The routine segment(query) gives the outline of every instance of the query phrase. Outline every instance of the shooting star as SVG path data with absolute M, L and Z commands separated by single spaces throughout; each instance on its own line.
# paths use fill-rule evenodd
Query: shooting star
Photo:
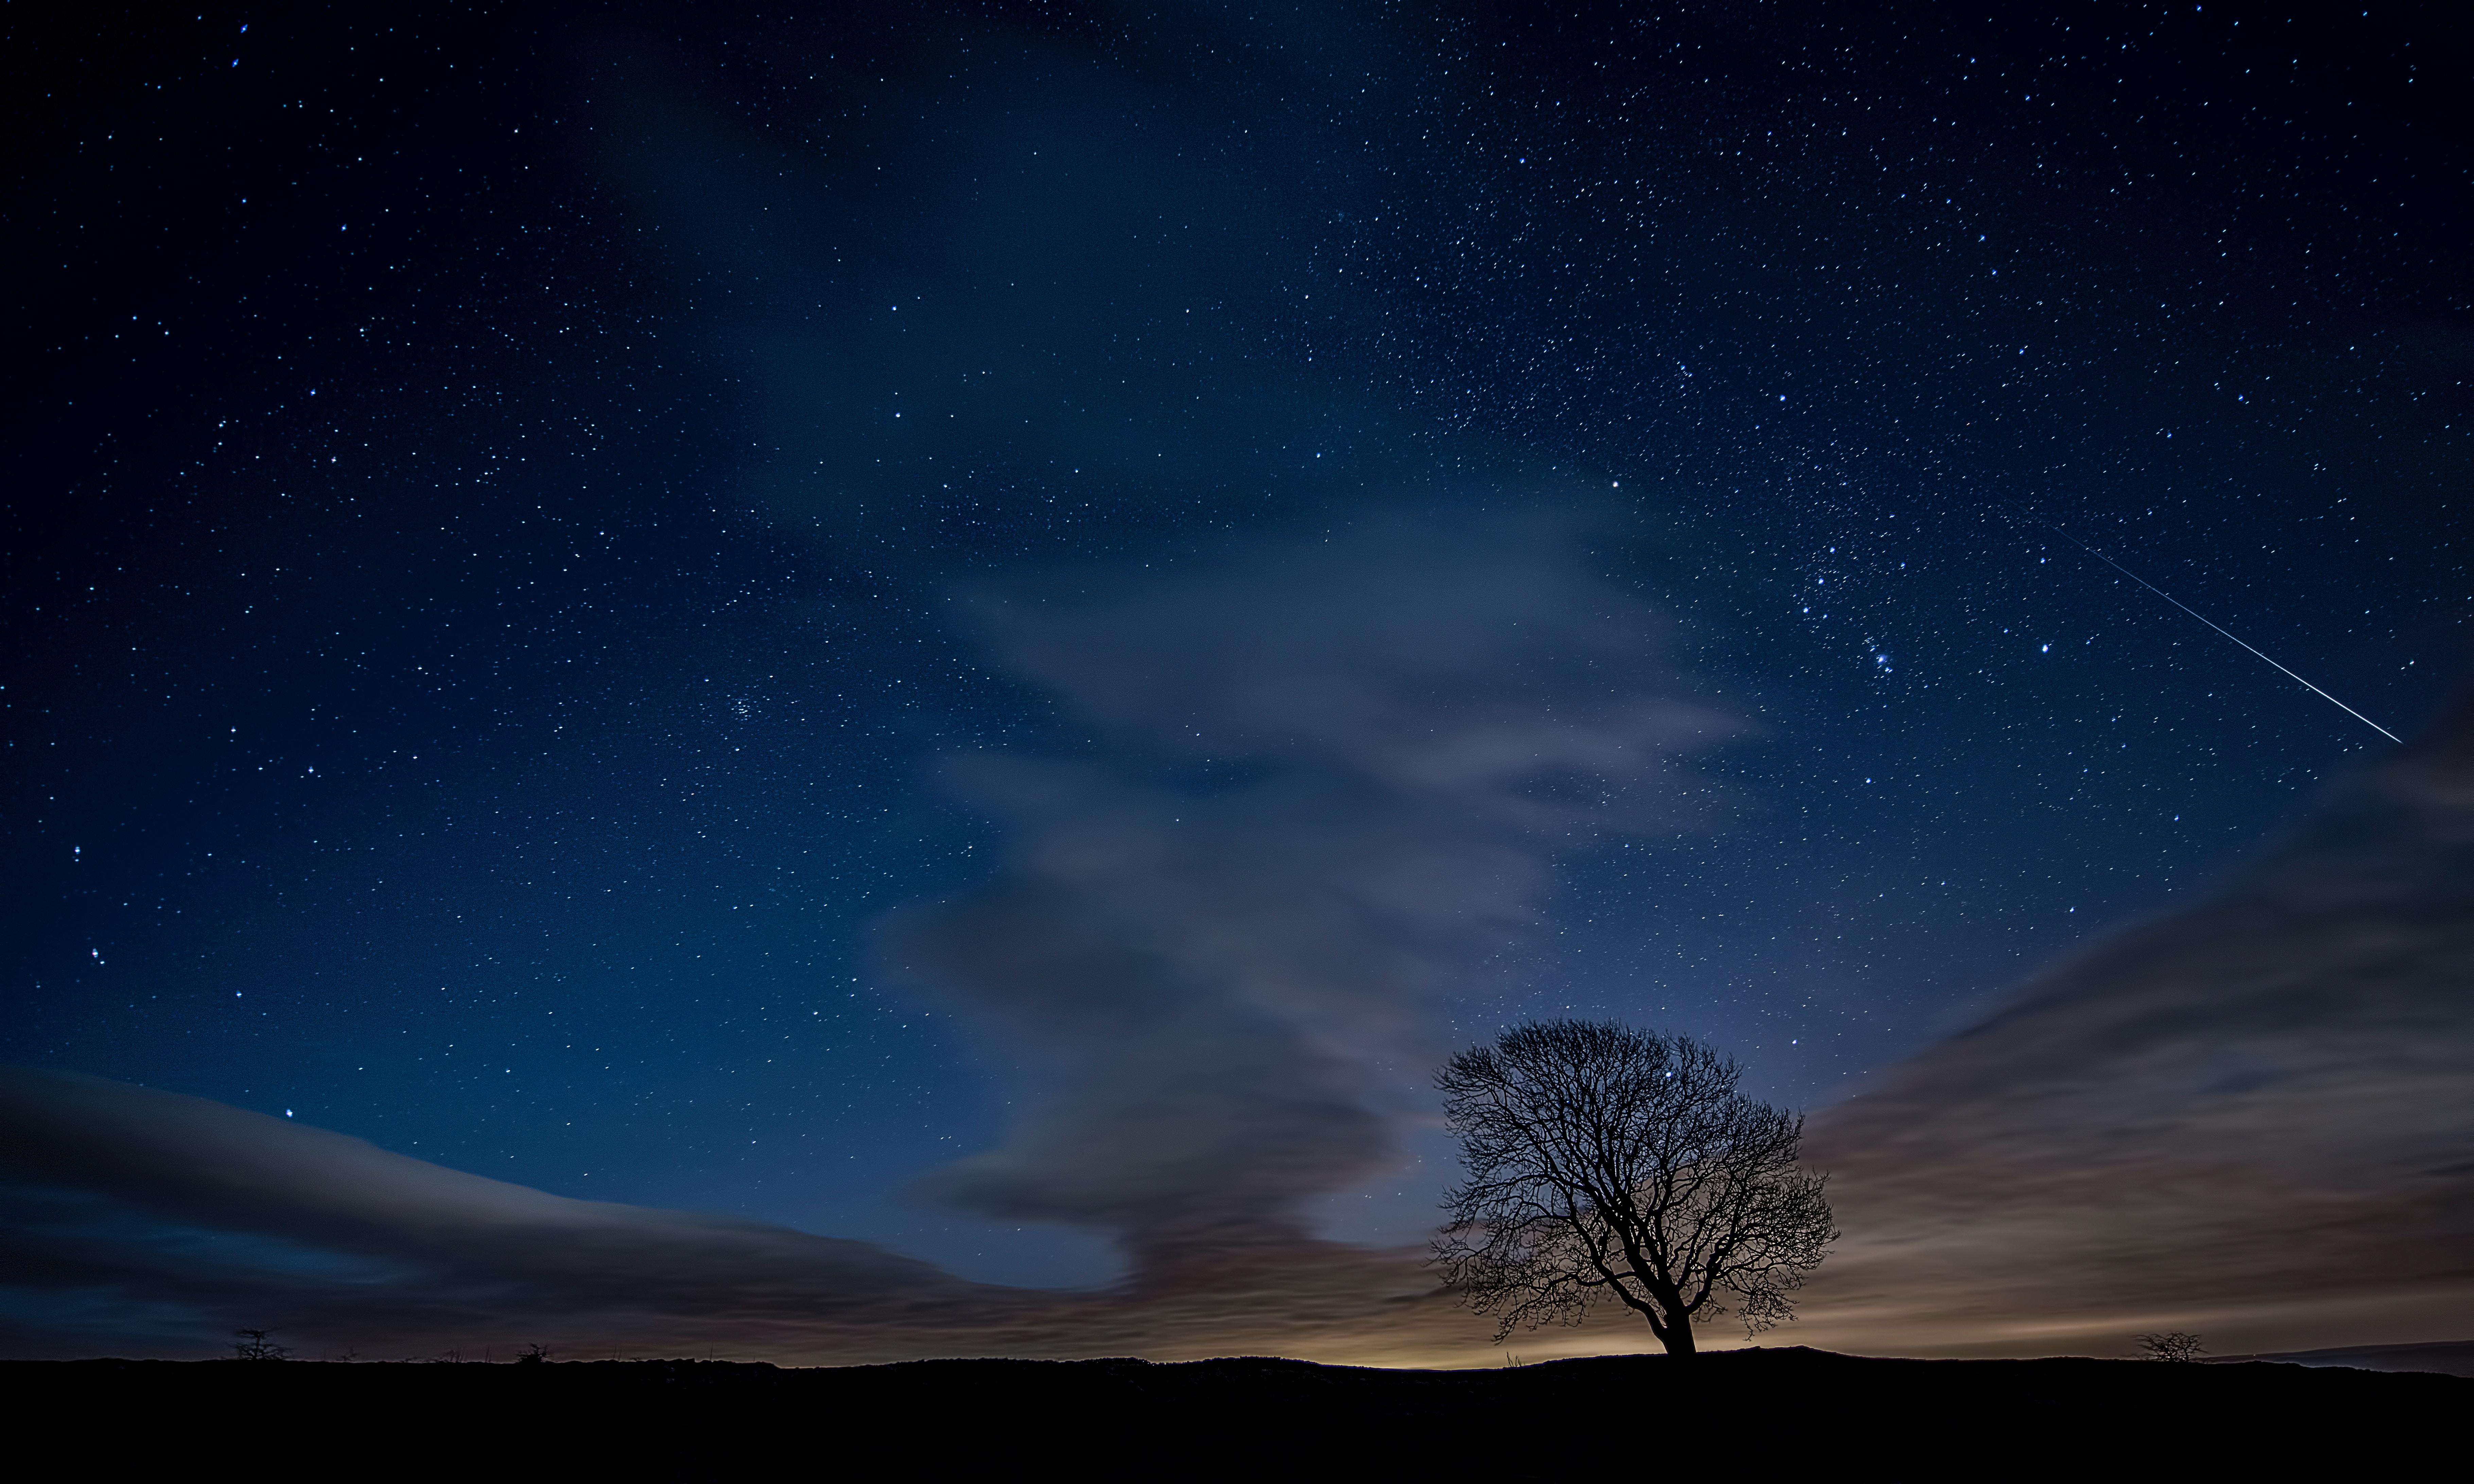
M 2393 742 L 2401 744 L 2400 737 L 2219 625 L 2100 551 L 2076 538 L 2059 523 L 2017 505 L 2012 506 L 2029 518 L 2047 526 L 2071 542 L 2211 629 Z

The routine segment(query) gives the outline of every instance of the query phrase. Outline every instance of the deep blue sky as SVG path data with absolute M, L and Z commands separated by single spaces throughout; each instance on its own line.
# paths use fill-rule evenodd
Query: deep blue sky
M 5 630 L 5 1060 L 141 1082 L 304 1119 L 447 1164 L 570 1195 L 730 1210 L 893 1245 L 983 1278 L 1061 1282 L 1103 1271 L 1098 1240 L 942 1208 L 908 1183 L 997 1141 L 1042 1070 L 1003 1016 L 978 1018 L 888 968 L 883 920 L 985 883 L 1030 828 L 947 778 L 958 754 L 1080 759 L 1182 798 L 1241 800 L 1264 754 L 1180 756 L 1079 713 L 1017 631 L 969 618 L 969 592 L 1121 592 L 1093 623 L 1186 612 L 1183 584 L 1376 523 L 1540 537 L 1609 591 L 1676 620 L 1683 692 L 1746 727 L 1692 759 L 1691 808 L 1659 830 L 1570 835 L 1538 922 L 1432 960 L 1423 1034 L 1449 1044 L 1532 1012 L 1605 1014 L 1716 1038 L 1776 1096 L 1817 1107 L 1968 1019 L 2074 944 L 2185 900 L 2384 744 L 2370 730 L 2095 562 L 2029 513 L 2066 527 L 2399 734 L 2430 718 L 2463 674 L 2469 324 L 2463 25 L 2410 7 L 2303 20 L 2246 7 L 2063 6 L 2050 19 L 1926 19 L 1832 5 L 1214 11 L 882 5 L 798 11 L 543 6 L 119 15 L 58 5 L 10 16 Z M 1409 1239 L 1429 1195 L 1414 1177 L 1336 1229 Z

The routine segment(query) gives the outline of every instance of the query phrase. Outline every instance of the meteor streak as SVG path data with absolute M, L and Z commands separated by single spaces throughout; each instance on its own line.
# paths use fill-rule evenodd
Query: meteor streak
M 2015 506 L 2031 518 L 2046 525 L 2074 544 L 2220 634 L 2389 739 L 2401 744 L 2402 739 L 2319 687 L 2239 637 L 2106 555 L 2073 535 L 2058 523 L 2021 507 Z

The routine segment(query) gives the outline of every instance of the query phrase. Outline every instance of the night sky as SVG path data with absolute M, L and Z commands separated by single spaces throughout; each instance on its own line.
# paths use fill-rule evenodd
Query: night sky
M 0 1060 L 206 1098 L 558 1196 L 704 1211 L 873 1244 L 984 1284 L 1091 1286 L 1231 1241 L 1419 1244 L 1449 1170 L 1427 1074 L 1447 1051 L 1534 1015 L 1608 1017 L 1716 1041 L 1767 1097 L 1820 1112 L 1990 1013 L 2041 967 L 2197 900 L 2391 749 L 2388 739 L 2095 557 L 2099 551 L 2401 738 L 2428 727 L 2464 678 L 2474 209 L 2462 103 L 2474 35 L 2444 7 L 2055 6 L 2049 14 L 1826 4 L 1278 7 L 866 4 L 12 10 L 7 18 L 7 293 Z M 12 1333 L 186 1334 L 180 1313 L 115 1329 L 63 1284 L 11 1299 Z M 17 1225 L 76 1224 L 20 1188 Z

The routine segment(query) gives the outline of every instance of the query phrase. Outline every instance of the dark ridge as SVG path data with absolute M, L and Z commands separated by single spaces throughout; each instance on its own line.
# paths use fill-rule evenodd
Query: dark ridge
M 906 1478 L 1509 1480 L 1669 1476 L 1684 1469 L 1752 1480 L 1793 1475 L 1865 1480 L 2079 1478 L 2099 1474 L 2292 1477 L 2319 1466 L 2360 1472 L 2438 1452 L 2474 1400 L 2474 1379 L 2263 1363 L 2197 1365 L 2070 1358 L 1985 1361 L 1888 1360 L 1786 1348 L 1713 1352 L 1682 1362 L 1662 1356 L 1598 1357 L 1489 1371 L 1376 1370 L 1252 1357 L 1180 1363 L 960 1359 L 837 1369 L 685 1360 L 472 1364 L 168 1361 L 0 1362 L 0 1378 L 24 1441 L 48 1433 L 103 1477 L 146 1478 L 207 1475 L 254 1457 L 266 1469 L 351 1477 L 442 1477 L 454 1472 L 642 1480 Z
M 2247 1361 L 2267 1361 L 2313 1367 L 2346 1367 L 2370 1371 L 2429 1373 L 2474 1378 L 2474 1339 L 2414 1344 L 2343 1347 L 2207 1358 L 2213 1363 L 2238 1363 Z

